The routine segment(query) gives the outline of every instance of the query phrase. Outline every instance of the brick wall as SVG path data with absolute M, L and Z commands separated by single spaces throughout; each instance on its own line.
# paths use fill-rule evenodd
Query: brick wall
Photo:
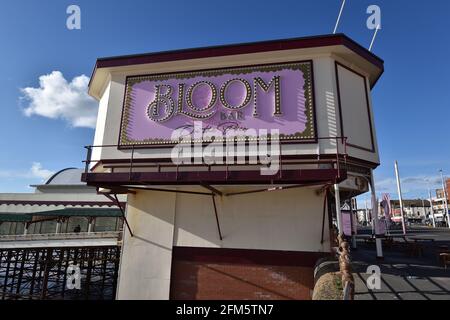
M 197 299 L 201 300 L 210 299 L 224 300 L 229 299 L 250 299 L 254 300 L 265 299 L 275 300 L 286 299 L 306 300 L 310 299 L 314 283 L 313 274 L 313 269 L 316 261 L 326 254 L 322 253 L 296 252 L 214 248 L 196 248 L 176 247 L 173 251 L 171 290 L 171 299 Z

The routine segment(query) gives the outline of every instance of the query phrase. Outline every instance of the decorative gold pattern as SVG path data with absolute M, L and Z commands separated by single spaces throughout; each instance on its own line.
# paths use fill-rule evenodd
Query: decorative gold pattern
M 130 110 L 132 99 L 132 90 L 133 86 L 144 81 L 163 81 L 171 79 L 188 79 L 199 76 L 206 77 L 228 75 L 243 75 L 255 72 L 275 72 L 285 70 L 298 70 L 303 73 L 304 81 L 305 109 L 305 114 L 307 119 L 306 126 L 304 131 L 288 135 L 280 133 L 279 138 L 281 142 L 295 142 L 310 141 L 316 139 L 316 135 L 314 123 L 314 116 L 312 66 L 312 61 L 299 62 L 241 67 L 219 69 L 187 72 L 133 76 L 127 77 L 120 134 L 119 145 L 123 147 L 135 145 L 172 145 L 179 142 L 165 139 L 157 138 L 138 140 L 129 139 L 127 134 L 130 118 Z M 178 107 L 178 112 L 192 118 L 198 118 L 200 115 L 194 115 L 180 109 L 180 103 Z M 258 139 L 254 137 L 237 138 L 236 141 L 253 141 Z M 282 115 L 281 109 L 275 107 L 274 114 L 278 116 Z M 214 115 L 214 111 L 209 114 L 200 116 L 204 119 L 207 119 Z M 275 95 L 275 100 L 280 102 L 280 93 Z M 184 87 L 179 89 L 179 95 L 183 96 Z M 166 108 L 169 109 L 172 107 L 169 102 Z M 191 142 L 211 142 L 209 141 L 198 141 L 194 140 Z M 244 105 L 248 104 L 247 97 Z M 147 112 L 150 113 L 150 104 Z M 254 114 L 258 115 L 255 108 Z M 208 83 L 206 80 L 201 83 Z M 217 96 L 213 96 L 214 101 Z M 270 135 L 266 138 L 270 140 Z M 259 140 L 264 140 L 264 138 L 259 138 Z

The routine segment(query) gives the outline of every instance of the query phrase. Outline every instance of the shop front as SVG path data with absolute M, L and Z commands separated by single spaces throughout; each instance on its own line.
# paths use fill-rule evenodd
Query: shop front
M 373 182 L 372 171 L 379 163 L 370 91 L 383 72 L 383 61 L 344 35 L 320 36 L 97 59 L 88 93 L 100 101 L 94 144 L 88 147 L 84 181 L 110 197 L 127 194 L 126 217 L 117 293 L 117 299 L 310 299 L 313 284 L 313 268 L 319 259 L 330 255 L 335 244 L 336 227 L 341 229 L 340 208 L 354 196 L 368 191 Z

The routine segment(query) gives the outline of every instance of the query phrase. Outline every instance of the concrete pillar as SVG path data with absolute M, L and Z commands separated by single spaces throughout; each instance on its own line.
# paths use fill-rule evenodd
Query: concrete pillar
M 24 235 L 27 235 L 28 233 L 29 223 L 25 223 L 24 228 Z

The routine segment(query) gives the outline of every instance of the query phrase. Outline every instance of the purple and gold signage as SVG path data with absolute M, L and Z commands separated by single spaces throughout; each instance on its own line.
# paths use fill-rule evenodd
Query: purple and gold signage
M 181 128 L 189 128 L 194 126 L 194 122 L 201 121 L 204 130 L 217 129 L 225 134 L 228 129 L 256 129 L 279 129 L 280 141 L 307 141 L 315 140 L 312 76 L 312 61 L 200 71 L 127 77 L 125 97 L 119 143 L 120 146 L 143 145 L 161 145 L 178 143 L 171 138 L 174 131 Z

